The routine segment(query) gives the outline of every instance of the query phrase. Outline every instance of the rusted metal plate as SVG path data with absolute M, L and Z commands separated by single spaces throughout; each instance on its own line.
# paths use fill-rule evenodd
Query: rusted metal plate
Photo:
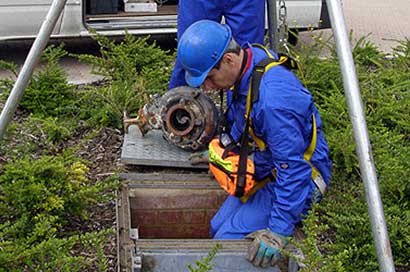
M 169 143 L 163 138 L 161 130 L 154 130 L 150 131 L 143 137 L 141 133 L 136 125 L 131 125 L 128 129 L 128 133 L 125 134 L 121 157 L 122 162 L 129 165 L 142 166 L 151 166 L 168 167 L 185 168 L 208 169 L 208 164 L 191 165 L 189 161 L 189 156 L 193 154 L 192 152 L 188 152 Z
M 129 189 L 140 188 L 161 188 L 165 189 L 170 188 L 212 189 L 222 190 L 219 184 L 214 178 L 211 173 L 196 173 L 192 174 L 182 173 L 174 174 L 176 173 L 142 173 L 130 172 L 128 173 L 121 173 L 120 176 L 121 180 L 126 181 Z

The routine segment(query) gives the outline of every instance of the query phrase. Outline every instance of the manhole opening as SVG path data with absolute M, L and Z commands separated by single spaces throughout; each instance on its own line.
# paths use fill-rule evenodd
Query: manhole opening
M 220 189 L 201 189 L 189 188 L 136 188 L 130 190 L 129 196 L 131 223 L 131 228 L 138 228 L 139 238 L 154 239 L 204 239 L 209 238 L 210 221 L 224 201 L 226 197 L 226 193 Z

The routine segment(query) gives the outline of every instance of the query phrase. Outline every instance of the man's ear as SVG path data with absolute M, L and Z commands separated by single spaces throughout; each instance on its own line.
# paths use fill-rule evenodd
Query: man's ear
M 223 61 L 228 64 L 234 63 L 233 62 L 233 57 L 232 53 L 226 53 L 223 57 Z

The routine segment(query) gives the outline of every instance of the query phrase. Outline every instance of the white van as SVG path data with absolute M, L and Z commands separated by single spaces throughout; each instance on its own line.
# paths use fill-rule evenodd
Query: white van
M 90 29 L 94 29 L 101 34 L 113 36 L 123 35 L 126 28 L 129 33 L 137 35 L 167 35 L 176 33 L 178 0 L 68 0 L 52 34 L 52 38 L 70 38 L 91 36 Z M 35 37 L 50 7 L 52 0 L 0 0 L 0 41 L 24 39 L 31 39 Z M 329 24 L 325 0 L 285 0 L 287 8 L 287 20 L 289 27 L 294 29 L 319 28 L 328 28 Z

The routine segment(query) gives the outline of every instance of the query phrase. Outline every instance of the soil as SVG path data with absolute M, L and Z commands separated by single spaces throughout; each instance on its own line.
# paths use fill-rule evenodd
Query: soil
M 90 181 L 94 182 L 102 182 L 107 178 L 112 175 L 119 172 L 122 168 L 120 161 L 121 148 L 123 136 L 120 130 L 108 128 L 101 128 L 96 135 L 87 141 L 79 150 L 76 154 L 90 162 L 89 169 L 87 174 Z M 73 227 L 77 229 L 81 228 L 83 232 L 90 232 L 99 231 L 105 229 L 112 229 L 116 233 L 116 213 L 115 215 L 116 206 L 115 199 L 105 203 L 97 203 L 91 206 L 88 211 L 89 219 L 85 222 L 73 222 Z M 106 257 L 108 261 L 108 271 L 117 272 L 117 255 L 116 245 L 117 247 L 116 234 L 107 236 L 106 242 L 104 248 Z M 82 138 L 85 134 L 78 133 L 77 137 Z

